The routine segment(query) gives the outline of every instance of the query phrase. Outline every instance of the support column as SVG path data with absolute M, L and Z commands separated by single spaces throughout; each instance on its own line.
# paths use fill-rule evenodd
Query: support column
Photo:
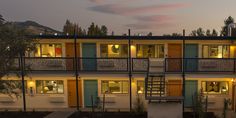
M 128 39 L 128 45 L 129 57 L 128 61 L 129 63 L 129 67 L 128 65 L 129 69 L 129 92 L 130 100 L 129 98 L 130 104 L 130 111 L 132 111 L 132 74 L 131 70 L 132 72 L 131 67 L 132 65 L 131 60 L 132 62 L 131 55 L 131 41 L 130 37 L 131 33 L 130 35 L 130 28 L 128 31 L 129 38 Z
M 21 77 L 22 81 L 21 79 L 22 83 L 22 87 L 23 101 L 23 111 L 26 112 L 26 106 L 25 91 L 25 79 L 24 78 L 25 74 L 24 70 L 25 72 L 25 62 L 23 56 L 24 54 L 22 50 L 20 53 L 20 61 L 21 73 Z
M 75 70 L 76 86 L 76 105 L 78 112 L 79 110 L 79 95 L 78 91 L 79 93 L 78 88 L 78 75 L 79 77 L 78 69 L 78 65 L 77 50 L 77 37 L 76 32 L 77 30 L 75 26 L 74 33 L 74 58 L 75 64 L 74 62 L 75 66 L 73 67 L 75 67 L 74 71 Z

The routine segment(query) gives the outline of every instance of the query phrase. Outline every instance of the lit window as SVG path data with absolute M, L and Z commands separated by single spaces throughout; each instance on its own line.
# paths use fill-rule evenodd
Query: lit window
M 137 81 L 137 93 L 139 94 L 143 94 L 144 92 L 144 81 Z
M 62 57 L 62 45 L 60 44 L 36 44 L 35 56 L 38 57 Z
M 204 93 L 213 94 L 227 94 L 229 89 L 229 83 L 225 81 L 204 81 L 206 82 L 202 82 L 202 88 Z
M 137 46 L 137 57 L 144 58 L 164 58 L 164 45 L 154 45 L 140 44 L 138 45 Z
M 106 44 L 101 44 L 100 49 L 101 53 L 101 57 L 127 57 L 128 55 L 128 45 L 124 44 L 108 44 L 110 45 Z
M 102 88 L 102 93 L 107 93 L 111 94 L 120 93 L 128 93 L 129 89 L 129 86 L 128 81 L 102 81 L 102 86 L 101 90 Z
M 229 58 L 230 54 L 229 56 L 229 52 L 230 50 L 228 45 L 204 45 L 203 48 L 203 58 Z
M 64 84 L 62 80 L 36 80 L 36 92 L 39 94 L 60 94 L 64 93 Z

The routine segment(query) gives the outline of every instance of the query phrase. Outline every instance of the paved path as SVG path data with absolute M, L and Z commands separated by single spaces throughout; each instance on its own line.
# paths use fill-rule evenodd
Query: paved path
M 77 111 L 75 110 L 66 110 L 64 111 L 55 111 L 51 113 L 45 117 L 43 118 L 67 118 L 75 112 Z

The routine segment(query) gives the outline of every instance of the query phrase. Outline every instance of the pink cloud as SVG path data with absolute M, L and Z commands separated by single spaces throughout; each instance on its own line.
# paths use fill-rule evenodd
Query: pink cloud
M 174 20 L 175 18 L 173 16 L 165 15 L 155 15 L 151 16 L 139 16 L 135 17 L 136 19 L 140 21 L 151 22 L 160 22 L 158 23 L 162 22 L 161 23 L 165 22 L 169 22 Z
M 96 11 L 99 12 L 112 14 L 125 15 L 134 15 L 146 13 L 155 13 L 165 10 L 174 10 L 176 9 L 189 7 L 191 5 L 184 3 L 175 3 L 171 4 L 168 4 L 156 5 L 140 7 L 133 7 L 123 6 L 119 4 L 111 4 L 96 6 L 90 8 L 90 10 Z
M 173 26 L 173 23 L 153 23 L 141 22 L 137 22 L 139 23 L 129 24 L 125 25 L 127 28 L 139 30 L 154 30 L 166 28 Z

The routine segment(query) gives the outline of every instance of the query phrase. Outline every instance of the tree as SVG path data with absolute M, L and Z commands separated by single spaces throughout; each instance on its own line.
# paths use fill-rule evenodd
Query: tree
M 75 25 L 73 23 L 68 20 L 66 20 L 66 22 L 64 26 L 63 27 L 63 33 L 67 34 L 67 33 L 72 35 L 73 33 L 74 35 L 74 31 Z
M 108 30 L 106 26 L 104 25 L 102 25 L 101 28 L 101 34 L 102 36 L 106 36 L 108 32 Z
M 150 32 L 146 35 L 148 36 L 152 36 L 152 32 Z
M 207 36 L 211 36 L 211 31 L 208 29 L 207 28 L 206 35 Z
M 224 21 L 224 26 L 222 27 L 221 34 L 223 36 L 227 36 L 228 32 L 228 25 L 232 23 L 234 23 L 234 18 L 230 16 Z
M 218 36 L 218 34 L 216 30 L 214 28 L 211 35 L 214 36 Z
M 2 15 L 0 13 L 0 24 L 1 26 L 4 22 L 5 21 Z
M 162 36 L 182 36 L 182 34 L 178 33 L 174 33 L 170 34 L 165 34 Z
M 193 30 L 190 34 L 190 36 L 205 36 L 205 32 L 201 27 L 196 30 Z
M 24 55 L 25 52 L 34 50 L 34 45 L 33 42 L 35 41 L 28 36 L 27 37 L 28 32 L 27 32 L 21 28 L 16 26 L 13 23 L 9 22 L 5 22 L 7 23 L 2 23 L 2 25 L 0 27 L 0 55 L 0 91 L 10 96 L 11 97 L 13 97 L 14 94 L 16 97 L 20 96 L 21 87 L 22 85 L 18 83 L 10 81 L 2 81 L 3 77 L 6 77 L 6 79 L 10 73 L 14 74 L 13 71 L 14 70 L 18 69 L 19 64 L 16 58 L 17 57 L 21 54 Z M 15 74 L 19 75 L 20 74 L 16 72 Z
M 93 21 L 88 29 L 88 31 L 87 35 L 93 36 L 94 34 L 95 36 L 95 25 Z

